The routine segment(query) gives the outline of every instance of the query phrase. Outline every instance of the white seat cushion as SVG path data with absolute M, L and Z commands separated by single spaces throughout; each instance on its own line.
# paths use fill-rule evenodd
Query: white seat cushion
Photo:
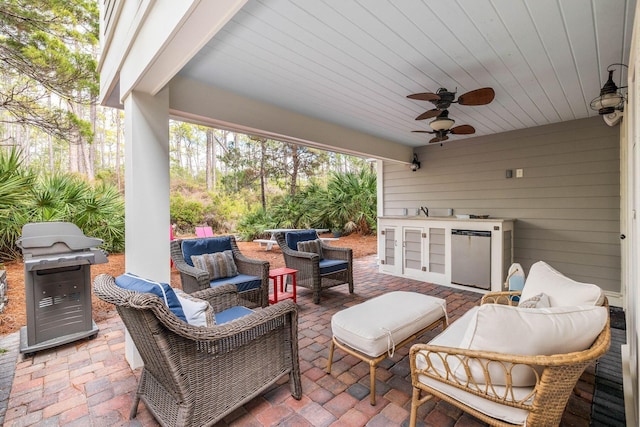
M 604 296 L 600 287 L 596 285 L 592 284 L 578 282 L 567 277 L 553 268 L 543 261 L 539 261 L 532 265 L 525 283 L 521 296 L 521 300 L 526 300 L 539 294 L 543 293 L 549 296 L 550 307 L 569 306 L 594 305 L 602 305 L 604 300 Z
M 489 416 L 516 425 L 524 425 L 529 414 L 529 411 L 494 402 L 457 388 L 421 375 L 419 381 L 449 396 L 453 397 L 460 402 Z M 533 387 L 521 387 L 512 389 L 516 398 L 524 398 L 531 393 Z M 496 386 L 492 389 L 497 395 L 504 394 L 505 387 L 501 386 Z
M 331 325 L 334 337 L 346 345 L 371 357 L 377 357 L 388 351 L 392 352 L 395 346 L 418 331 L 426 327 L 446 315 L 446 300 L 412 292 L 395 291 L 374 298 L 336 313 L 332 316 Z

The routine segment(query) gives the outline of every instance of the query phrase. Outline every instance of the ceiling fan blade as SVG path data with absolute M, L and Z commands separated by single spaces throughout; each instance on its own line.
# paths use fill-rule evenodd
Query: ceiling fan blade
M 451 133 L 460 135 L 461 134 L 471 134 L 475 133 L 475 129 L 470 125 L 461 125 L 451 128 L 450 131 Z
M 435 117 L 440 115 L 443 111 L 436 109 L 432 109 L 418 116 L 415 120 L 422 120 Z
M 448 140 L 449 138 L 449 137 L 445 135 L 443 136 L 438 136 L 434 138 L 432 138 L 429 142 L 429 143 L 433 143 L 442 142 Z
M 437 132 L 422 130 L 415 130 L 411 132 L 416 133 L 424 133 L 433 134 Z
M 407 98 L 418 100 L 431 101 L 436 101 L 440 99 L 440 96 L 434 93 L 429 92 L 427 93 L 420 93 L 408 95 Z
M 488 104 L 494 100 L 495 94 L 494 90 L 489 87 L 485 87 L 487 88 L 482 88 L 471 91 L 459 96 L 457 103 L 464 105 L 476 106 L 479 105 L 484 105 Z

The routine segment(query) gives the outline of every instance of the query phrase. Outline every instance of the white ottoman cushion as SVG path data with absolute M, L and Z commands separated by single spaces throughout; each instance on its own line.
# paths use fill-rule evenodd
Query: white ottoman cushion
M 413 292 L 395 291 L 371 299 L 362 303 L 333 314 L 331 322 L 333 336 L 341 342 L 358 351 L 372 357 L 377 357 L 388 351 L 392 352 L 395 346 L 407 338 L 446 315 L 446 300 Z

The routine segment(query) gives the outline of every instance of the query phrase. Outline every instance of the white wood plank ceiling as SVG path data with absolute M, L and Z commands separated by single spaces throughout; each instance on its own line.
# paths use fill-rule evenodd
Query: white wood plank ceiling
M 411 146 L 425 145 L 432 135 L 410 133 L 414 130 L 429 130 L 428 120 L 416 121 L 414 117 L 434 107 L 430 102 L 407 99 L 407 95 L 419 92 L 434 92 L 443 87 L 460 94 L 482 87 L 493 87 L 497 96 L 492 103 L 484 106 L 452 105 L 448 111 L 457 124 L 470 124 L 476 129 L 476 135 L 452 135 L 451 141 L 478 135 L 485 135 L 598 115 L 588 107 L 607 78 L 607 65 L 628 62 L 635 0 L 263 0 L 251 0 L 192 60 L 182 71 L 182 75 L 284 108 Z M 626 68 L 618 66 L 613 80 L 620 86 L 626 85 Z

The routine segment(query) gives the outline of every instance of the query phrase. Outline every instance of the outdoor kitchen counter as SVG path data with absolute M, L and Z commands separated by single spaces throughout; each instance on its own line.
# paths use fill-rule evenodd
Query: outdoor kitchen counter
M 408 220 L 435 221 L 445 221 L 468 222 L 476 223 L 483 222 L 495 223 L 496 222 L 512 222 L 516 219 L 508 218 L 496 218 L 492 217 L 486 218 L 458 218 L 454 216 L 433 216 L 427 217 L 423 215 L 414 216 L 392 215 L 386 215 L 384 216 L 379 216 L 378 219 L 390 219 L 397 220 L 395 219 Z
M 513 260 L 513 236 L 515 220 L 506 218 L 458 218 L 454 217 L 386 215 L 378 217 L 378 250 L 379 270 L 385 273 L 468 290 L 487 291 L 501 291 L 507 271 Z M 461 254 L 453 243 L 461 240 L 456 234 L 458 230 L 470 231 L 473 235 L 483 235 L 485 250 L 480 254 Z M 460 280 L 460 270 L 457 266 L 469 264 L 473 262 L 487 272 L 484 281 L 474 277 Z M 475 236 L 470 236 L 469 240 L 472 245 L 480 241 L 476 240 L 471 243 Z

